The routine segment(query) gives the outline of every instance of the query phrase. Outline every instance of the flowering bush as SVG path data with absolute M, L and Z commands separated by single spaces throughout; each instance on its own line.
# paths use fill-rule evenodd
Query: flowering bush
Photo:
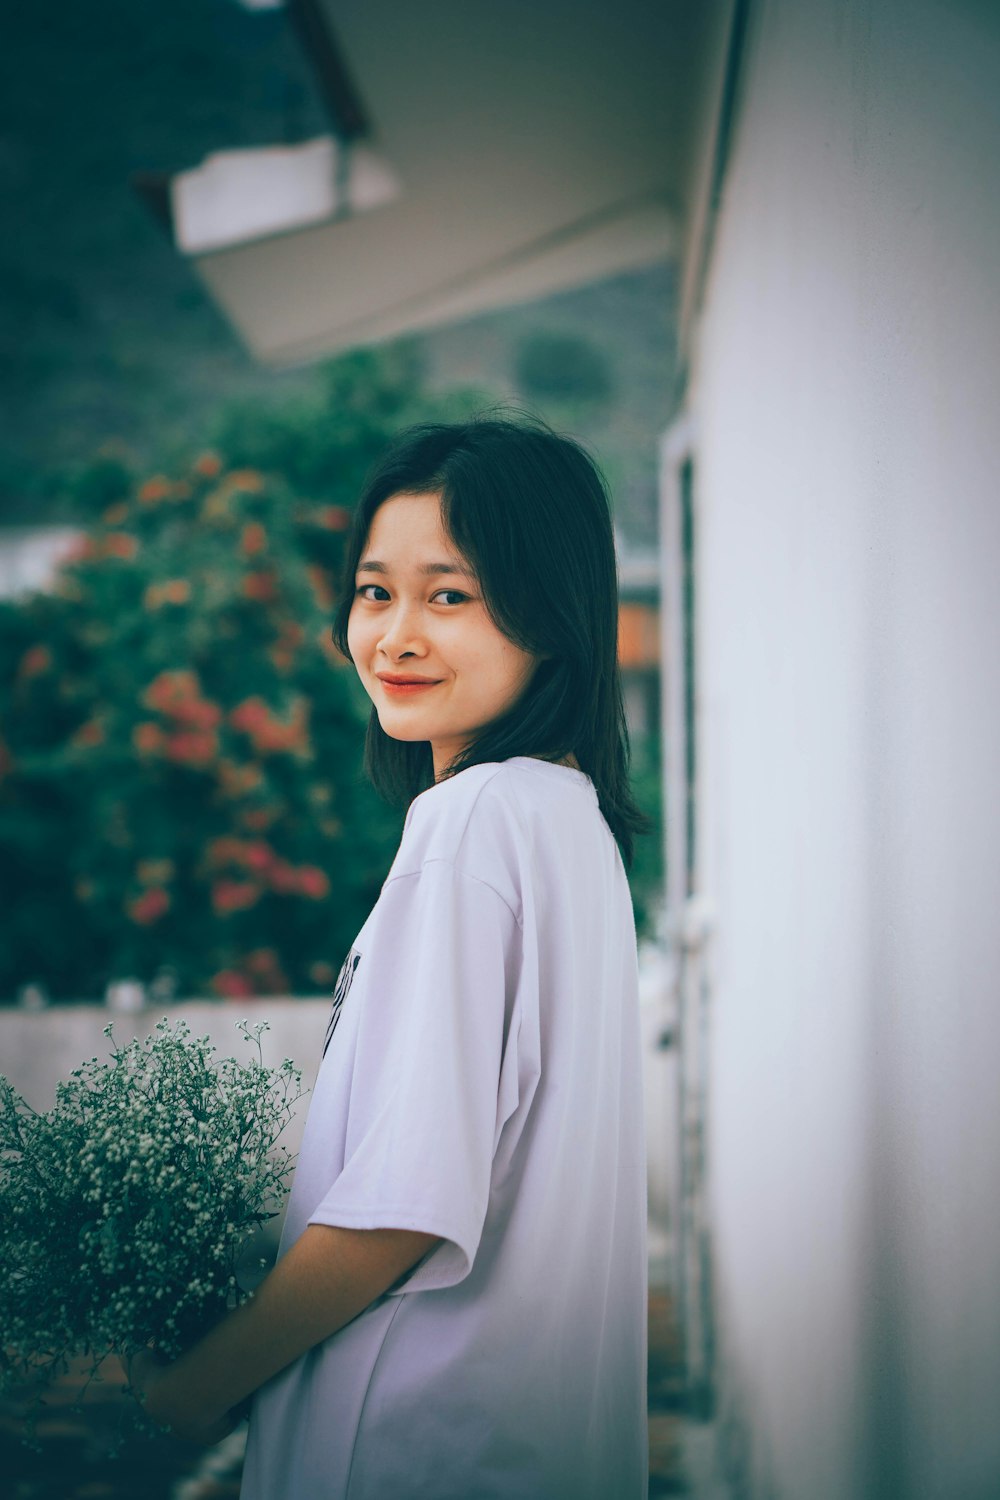
M 37 1114 L 0 1077 L 0 1256 L 5 1269 L 0 1286 L 0 1324 L 5 1345 L 0 1390 L 30 1379 L 50 1380 L 80 1354 L 92 1358 L 94 1372 L 110 1351 L 127 1352 L 152 1342 L 168 1356 L 176 1356 L 222 1314 L 250 1296 L 237 1279 L 237 1264 L 256 1228 L 276 1213 L 287 1190 L 288 1151 L 275 1143 L 301 1093 L 301 1075 L 287 1058 L 277 1070 L 263 1066 L 259 1038 L 267 1023 L 238 1026 L 258 1055 L 248 1063 L 215 1059 L 207 1037 L 191 1040 L 188 1026 L 162 1020 L 154 1036 L 113 1049 L 111 1064 L 91 1060 L 58 1086 L 54 1109 Z
M 341 957 L 378 894 L 398 831 L 399 815 L 379 802 L 362 774 L 361 758 L 370 702 L 330 639 L 330 613 L 348 511 L 295 498 L 277 478 L 244 468 L 226 472 L 216 454 L 204 454 L 178 479 L 157 476 L 109 508 L 62 567 L 54 593 L 0 606 L 0 895 L 6 914 L 0 937 L 0 998 L 10 999 L 25 981 L 43 981 L 55 999 L 101 995 L 110 981 L 132 975 L 147 982 L 166 966 L 186 993 L 237 999 L 257 994 L 306 993 L 329 988 Z

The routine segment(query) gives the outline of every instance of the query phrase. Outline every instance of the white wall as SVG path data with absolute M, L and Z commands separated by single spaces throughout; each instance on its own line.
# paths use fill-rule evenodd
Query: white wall
M 985 1500 L 1000 1493 L 1000 815 L 998 394 L 1000 390 L 1000 194 L 1000 9 L 974 0 L 763 0 L 753 8 L 741 104 L 700 317 L 691 329 L 689 409 L 695 420 L 703 888 L 716 912 L 709 1147 L 721 1416 L 738 1494 L 780 1500 Z

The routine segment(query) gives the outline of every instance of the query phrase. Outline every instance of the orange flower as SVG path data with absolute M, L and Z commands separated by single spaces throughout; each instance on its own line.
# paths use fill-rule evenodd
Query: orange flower
M 324 986 L 332 984 L 336 976 L 332 965 L 326 961 L 318 960 L 310 965 L 308 972 L 310 979 L 319 986 Z
M 259 471 L 249 468 L 232 471 L 226 478 L 225 483 L 230 490 L 237 490 L 249 493 L 258 493 L 264 489 L 264 480 Z
M 230 862 L 238 861 L 239 854 L 243 846 L 243 841 L 227 834 L 213 839 L 206 847 L 206 856 L 210 864 L 217 866 Z
M 197 675 L 192 671 L 184 669 L 162 671 L 149 685 L 143 694 L 142 701 L 150 707 L 165 713 L 173 715 L 177 707 L 184 704 L 191 699 L 197 699 L 200 694 L 200 684 Z
M 230 999 L 242 999 L 252 997 L 253 993 L 253 986 L 247 978 L 235 970 L 224 970 L 216 974 L 211 981 L 212 988 L 223 998 Z
M 164 858 L 143 860 L 138 862 L 136 868 L 136 874 L 140 883 L 144 885 L 164 885 L 173 879 L 177 868 L 172 860 Z
M 80 726 L 71 737 L 71 743 L 78 748 L 92 748 L 105 742 L 106 736 L 104 728 L 100 721 L 93 719 Z
M 109 507 L 102 513 L 102 519 L 106 525 L 118 525 L 127 519 L 129 512 L 129 508 L 128 504 L 124 502 L 120 502 Z
M 264 526 L 258 521 L 251 521 L 244 526 L 241 537 L 241 548 L 245 556 L 252 556 L 266 549 L 268 540 Z
M 136 556 L 139 544 L 137 538 L 129 533 L 121 532 L 110 532 L 104 540 L 103 550 L 106 556 L 116 557 L 125 560 L 131 560 Z
M 95 888 L 93 882 L 85 878 L 78 878 L 74 884 L 74 893 L 79 901 L 84 902 L 89 902 L 95 896 Z
M 211 478 L 216 476 L 222 468 L 222 460 L 216 452 L 206 451 L 197 458 L 193 466 L 195 472 L 204 477 Z
M 140 754 L 154 754 L 161 750 L 164 742 L 164 735 L 159 725 L 149 721 L 144 721 L 135 725 L 132 731 L 132 740 L 133 744 Z
M 259 603 L 272 603 L 278 598 L 278 592 L 274 572 L 268 570 L 249 572 L 243 580 L 243 593 L 247 598 Z
M 164 889 L 153 887 L 126 904 L 126 910 L 132 921 L 140 925 L 150 925 L 160 919 L 171 906 L 171 898 Z
M 323 870 L 316 866 L 306 865 L 297 869 L 298 887 L 300 893 L 312 900 L 323 900 L 328 896 L 330 887 L 328 878 Z
M 177 732 L 167 737 L 164 750 L 165 757 L 174 762 L 200 768 L 210 765 L 218 754 L 218 739 L 214 733 L 194 730 Z
M 19 665 L 18 674 L 22 681 L 41 675 L 51 669 L 53 662 L 52 653 L 47 646 L 39 644 L 28 649 L 23 656 Z
M 253 764 L 241 765 L 231 760 L 223 759 L 219 761 L 216 769 L 224 796 L 236 798 L 259 787 L 264 778 L 259 766 Z
M 257 903 L 262 893 L 260 887 L 254 883 L 222 879 L 214 882 L 211 888 L 211 896 L 213 907 L 219 915 L 228 915 L 236 911 L 248 909 Z
M 166 603 L 179 605 L 189 601 L 191 593 L 190 583 L 184 579 L 172 579 L 160 584 L 150 584 L 145 591 L 143 603 L 146 609 L 155 609 Z
M 144 482 L 138 490 L 138 500 L 145 504 L 154 504 L 170 496 L 172 489 L 171 481 L 165 476 L 157 475 Z

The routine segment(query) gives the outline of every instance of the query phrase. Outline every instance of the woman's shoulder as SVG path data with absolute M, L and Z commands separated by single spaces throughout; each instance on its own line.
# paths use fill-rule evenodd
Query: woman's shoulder
M 416 797 L 408 810 L 397 861 L 400 873 L 418 868 L 429 859 L 442 859 L 483 878 L 482 870 L 492 870 L 505 851 L 505 842 L 514 844 L 518 833 L 516 799 L 512 794 L 507 762 L 493 762 L 472 766 L 454 776 L 442 780 Z M 505 832 L 512 837 L 505 841 Z
M 597 793 L 592 781 L 581 770 L 531 757 L 518 757 L 471 766 L 423 791 L 410 805 L 392 874 L 413 873 L 430 860 L 447 860 L 462 872 L 501 888 L 511 902 L 536 864 L 537 844 L 560 839 L 560 832 L 589 814 L 599 818 Z

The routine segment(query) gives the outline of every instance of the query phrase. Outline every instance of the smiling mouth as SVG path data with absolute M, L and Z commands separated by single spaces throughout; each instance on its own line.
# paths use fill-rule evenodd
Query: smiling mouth
M 384 679 L 380 679 L 382 687 L 391 695 L 402 695 L 423 692 L 440 684 L 434 681 L 422 681 L 395 683 Z

